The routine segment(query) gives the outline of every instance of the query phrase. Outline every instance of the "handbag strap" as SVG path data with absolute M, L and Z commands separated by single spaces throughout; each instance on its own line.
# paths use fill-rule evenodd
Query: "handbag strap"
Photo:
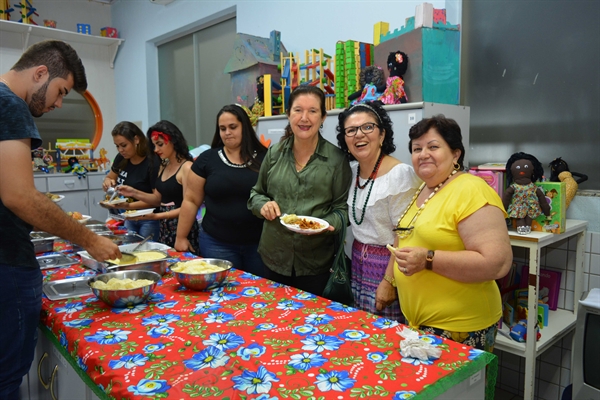
M 338 238 L 337 249 L 335 259 L 339 258 L 343 253 L 344 251 L 344 246 L 346 235 L 347 223 L 347 219 L 342 212 L 336 209 L 335 208 L 334 213 L 334 214 L 338 215 L 342 221 L 342 228 L 341 228 L 339 233 L 338 234 Z

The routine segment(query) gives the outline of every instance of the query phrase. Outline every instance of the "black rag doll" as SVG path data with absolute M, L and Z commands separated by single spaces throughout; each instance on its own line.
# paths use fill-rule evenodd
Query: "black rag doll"
M 372 65 L 374 66 L 368 66 L 362 69 L 359 76 L 359 81 L 361 89 L 349 95 L 347 100 L 350 100 L 352 105 L 376 100 L 380 97 L 386 88 L 385 76 L 381 67 Z
M 570 171 L 567 163 L 559 157 L 549 163 L 551 170 L 550 182 L 565 182 L 566 188 L 566 209 L 570 204 L 570 203 L 575 196 L 578 189 L 578 184 L 585 182 L 588 178 L 587 175 Z
M 391 52 L 388 57 L 387 63 L 389 75 L 386 82 L 387 87 L 384 92 L 378 99 L 385 104 L 394 104 L 407 103 L 408 101 L 404 88 L 404 83 L 403 76 L 406 72 L 408 64 L 408 57 L 403 51 L 398 51 L 394 52 Z
M 502 200 L 505 208 L 509 217 L 516 221 L 517 233 L 525 235 L 531 232 L 531 222 L 543 213 L 548 217 L 550 214 L 550 207 L 541 188 L 537 187 L 535 183 L 543 177 L 543 167 L 536 157 L 526 153 L 520 152 L 512 155 L 506 163 L 507 176 L 506 176 L 508 188 L 504 192 Z

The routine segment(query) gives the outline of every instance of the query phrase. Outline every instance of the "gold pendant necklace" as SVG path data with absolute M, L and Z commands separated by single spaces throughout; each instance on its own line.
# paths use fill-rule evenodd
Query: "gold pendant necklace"
M 429 201 L 441 188 L 450 178 L 458 172 L 457 170 L 453 170 L 449 176 L 435 188 L 431 194 L 426 198 L 421 206 L 417 208 L 416 212 L 409 224 L 404 228 L 400 226 L 401 221 L 415 202 L 425 186 L 423 182 L 413 197 L 410 203 L 401 216 L 398 220 L 397 227 L 393 229 L 397 235 L 401 239 L 405 239 L 409 237 L 412 233 L 414 229 L 414 224 L 418 217 L 422 212 L 426 205 Z

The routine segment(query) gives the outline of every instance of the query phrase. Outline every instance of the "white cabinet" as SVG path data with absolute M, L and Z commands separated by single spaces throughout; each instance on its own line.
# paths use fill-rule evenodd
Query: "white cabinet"
M 100 206 L 99 202 L 105 199 L 106 194 L 102 188 L 102 183 L 106 175 L 102 173 L 88 176 L 88 187 L 89 185 L 88 196 L 89 214 L 94 220 L 101 221 L 105 221 L 108 216 L 108 210 Z
M 36 348 L 35 356 L 28 375 L 23 378 L 23 382 L 20 389 L 20 396 L 21 400 L 97 400 L 99 399 L 80 377 L 75 370 L 54 345 L 39 328 L 38 331 L 38 340 Z
M 573 295 L 573 305 L 581 298 L 583 283 L 585 237 L 587 221 L 567 220 L 565 233 L 556 234 L 541 232 L 532 232 L 527 235 L 519 235 L 514 232 L 509 232 L 510 240 L 513 247 L 525 248 L 529 250 L 529 283 L 528 310 L 537 309 L 537 302 L 539 285 L 540 261 L 542 248 L 570 237 L 577 237 L 575 267 L 575 283 Z M 497 335 L 495 349 L 505 351 L 525 358 L 525 376 L 524 399 L 534 399 L 536 358 L 575 328 L 577 307 L 572 310 L 559 309 L 550 312 L 548 325 L 541 330 L 542 335 L 539 341 L 535 340 L 536 335 L 528 331 L 526 343 L 519 343 L 500 334 Z M 528 327 L 534 327 L 537 321 L 537 313 L 531 311 L 528 315 Z M 508 327 L 503 326 L 504 333 L 508 334 Z
M 94 220 L 105 221 L 108 215 L 108 211 L 100 206 L 99 202 L 104 199 L 105 193 L 102 189 L 102 182 L 106 175 L 102 172 L 92 172 L 87 174 L 86 178 L 79 179 L 76 175 L 62 173 L 52 174 L 40 174 L 36 173 L 34 177 L 35 188 L 42 192 L 48 192 L 65 196 L 61 201 L 57 203 L 65 212 L 73 211 L 77 211 L 85 215 L 90 215 Z

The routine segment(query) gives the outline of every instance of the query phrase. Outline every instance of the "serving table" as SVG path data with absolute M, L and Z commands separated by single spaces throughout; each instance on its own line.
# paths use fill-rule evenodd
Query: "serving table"
M 54 301 L 43 298 L 41 329 L 99 399 L 143 399 L 209 397 L 223 399 L 267 399 L 416 398 L 482 398 L 484 381 L 489 395 L 494 392 L 497 364 L 495 355 L 432 335 L 422 335 L 422 339 L 442 348 L 440 359 L 427 361 L 402 357 L 399 350 L 403 325 L 233 268 L 223 286 L 209 291 L 192 291 L 182 287 L 169 272 L 164 276 L 147 303 L 122 309 L 110 308 L 92 295 Z M 95 273 L 77 264 L 69 267 L 43 271 L 45 281 L 90 275 Z M 192 258 L 192 254 L 169 251 L 169 255 L 184 259 Z

